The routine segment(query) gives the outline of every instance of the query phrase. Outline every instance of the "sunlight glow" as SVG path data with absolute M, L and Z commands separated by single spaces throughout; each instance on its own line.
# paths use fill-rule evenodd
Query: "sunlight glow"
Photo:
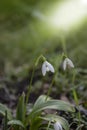
M 60 2 L 60 6 L 54 10 L 49 19 L 52 26 L 59 29 L 68 30 L 72 28 L 76 25 L 79 25 L 77 24 L 83 20 L 81 19 L 85 19 L 83 18 L 87 17 L 87 0 L 69 0 L 65 1 L 61 3 Z
M 80 3 L 87 7 L 87 0 L 79 0 L 79 2 L 82 2 Z

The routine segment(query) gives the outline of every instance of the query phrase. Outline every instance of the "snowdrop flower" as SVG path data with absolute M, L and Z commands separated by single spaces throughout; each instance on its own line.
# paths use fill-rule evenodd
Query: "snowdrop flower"
M 63 69 L 66 70 L 66 68 L 74 68 L 74 64 L 73 63 L 69 58 L 65 58 L 64 62 L 63 63 Z
M 50 72 L 54 73 L 54 68 L 49 62 L 45 61 L 44 62 L 42 65 L 42 73 L 44 77 L 46 74 L 46 72 L 52 71 Z
M 61 124 L 57 121 L 54 125 L 54 129 L 57 130 L 62 130 L 62 128 Z

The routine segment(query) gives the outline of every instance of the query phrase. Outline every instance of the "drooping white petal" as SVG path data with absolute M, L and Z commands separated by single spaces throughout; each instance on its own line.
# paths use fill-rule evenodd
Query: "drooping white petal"
M 62 130 L 62 128 L 61 124 L 57 121 L 54 125 L 54 129 L 57 130 Z
M 68 58 L 67 59 L 67 63 L 70 67 L 74 68 L 74 65 L 72 61 Z
M 45 61 L 42 65 L 42 73 L 44 77 L 46 74 L 46 70 L 47 72 L 46 68 L 46 64 Z
M 46 60 L 46 64 L 48 67 L 50 72 L 51 71 L 53 74 L 54 72 L 55 71 L 53 66 L 48 62 Z
M 65 58 L 64 62 L 63 63 L 63 69 L 66 70 L 66 68 L 74 68 L 74 64 L 73 63 L 69 58 Z
M 67 64 L 66 58 L 63 63 L 63 69 L 66 70 Z
M 48 73 L 50 71 L 54 73 L 54 68 L 53 67 L 49 62 L 45 61 L 42 65 L 42 72 L 43 76 L 45 76 L 47 71 Z

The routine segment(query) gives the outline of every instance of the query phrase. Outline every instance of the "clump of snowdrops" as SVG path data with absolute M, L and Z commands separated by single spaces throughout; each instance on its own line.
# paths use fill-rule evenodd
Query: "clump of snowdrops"
M 51 92 L 51 90 L 53 83 L 54 80 L 53 79 L 51 85 L 49 88 L 47 95 L 40 95 L 36 101 L 31 108 L 29 105 L 29 98 L 32 87 L 32 82 L 34 75 L 35 69 L 38 65 L 41 61 L 42 62 L 42 66 L 41 70 L 42 72 L 42 76 L 45 76 L 49 71 L 55 74 L 53 75 L 57 75 L 56 74 L 55 70 L 52 64 L 47 61 L 45 57 L 41 55 L 41 56 L 38 57 L 35 63 L 35 67 L 33 69 L 33 73 L 32 71 L 31 77 L 30 84 L 28 88 L 27 94 L 25 96 L 25 93 L 22 94 L 19 99 L 16 110 L 16 115 L 17 116 L 13 117 L 11 112 L 9 108 L 2 104 L 0 104 L 0 112 L 4 117 L 3 126 L 3 130 L 64 130 L 69 130 L 69 126 L 68 121 L 64 118 L 58 115 L 57 110 L 59 110 L 69 112 L 75 112 L 74 106 L 71 104 L 67 102 L 60 100 L 55 100 L 50 97 L 49 96 Z M 62 65 L 63 70 L 66 71 L 66 69 L 74 68 L 74 64 L 73 63 L 68 57 L 63 54 L 61 57 Z M 45 114 L 45 110 L 48 109 L 54 110 L 57 111 L 52 114 Z M 74 96 L 76 96 L 76 93 L 74 89 L 73 94 L 74 92 Z

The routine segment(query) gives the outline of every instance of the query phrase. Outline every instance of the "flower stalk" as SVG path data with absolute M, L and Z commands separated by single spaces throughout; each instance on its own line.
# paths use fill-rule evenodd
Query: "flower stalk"
M 47 93 L 46 100 L 47 102 L 48 97 L 49 97 L 52 90 L 52 87 L 54 83 L 55 79 L 55 75 L 56 76 L 55 74 L 50 85 Z
M 27 105 L 30 94 L 32 86 L 33 76 L 34 78 L 35 69 L 38 64 L 38 63 L 40 60 L 41 58 L 44 62 L 46 59 L 43 55 L 40 55 L 36 60 L 32 73 L 29 86 L 28 89 L 27 95 L 26 98 L 26 105 Z
M 33 77 L 34 77 L 35 68 L 34 66 L 33 71 L 31 77 L 30 84 L 28 88 L 28 90 L 26 98 L 26 105 L 27 105 L 30 94 L 32 86 Z
M 79 102 L 78 97 L 74 86 L 72 90 L 73 91 L 73 95 L 76 105 L 78 108 L 79 112 L 78 113 L 79 124 L 80 126 L 81 116 L 79 108 Z M 72 84 L 74 85 L 76 74 L 75 70 L 73 71 Z

